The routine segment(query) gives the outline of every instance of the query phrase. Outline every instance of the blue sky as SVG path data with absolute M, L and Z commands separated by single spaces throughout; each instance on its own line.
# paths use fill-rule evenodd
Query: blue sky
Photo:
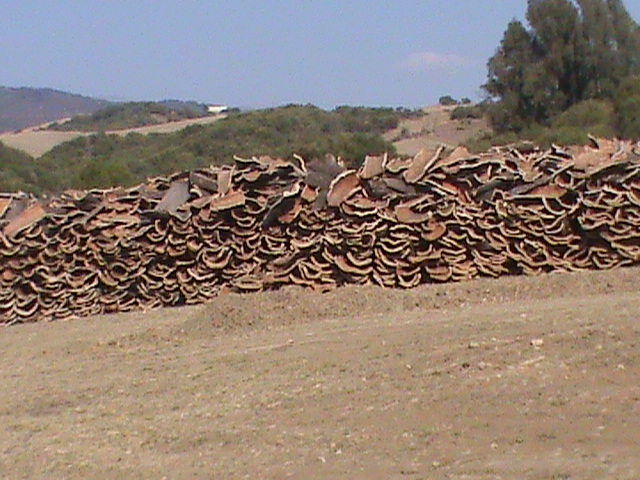
M 3 0 L 0 21 L 0 85 L 49 87 L 103 98 L 125 100 L 149 100 L 173 98 L 248 107 L 263 107 L 294 103 L 311 103 L 327 108 L 343 104 L 417 107 L 435 103 L 442 94 L 477 99 L 486 75 L 486 62 L 497 47 L 508 22 L 513 18 L 524 19 L 527 1 L 503 0 L 341 1 L 231 0 L 207 1 L 173 0 Z M 635 20 L 640 20 L 640 0 L 627 0 L 625 4 Z

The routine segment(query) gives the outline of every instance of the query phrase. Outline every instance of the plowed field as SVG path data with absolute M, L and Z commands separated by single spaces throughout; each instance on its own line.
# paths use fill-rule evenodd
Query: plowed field
M 326 479 L 639 479 L 640 467 L 640 268 L 611 271 L 481 280 L 449 285 L 429 285 L 406 291 L 350 286 L 323 294 L 293 288 L 244 296 L 230 293 L 202 306 L 9 327 L 0 331 L 0 479 L 69 479 L 319 478 Z

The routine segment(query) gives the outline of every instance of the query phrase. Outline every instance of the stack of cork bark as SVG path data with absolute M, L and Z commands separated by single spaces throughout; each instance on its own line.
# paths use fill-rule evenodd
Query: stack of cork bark
M 567 149 L 499 148 L 475 156 L 463 148 L 422 152 L 411 159 L 368 156 L 359 170 L 347 170 L 332 156 L 306 163 L 300 157 L 289 161 L 265 157 L 235 160 L 235 166 L 205 169 L 152 179 L 146 184 L 127 189 L 71 191 L 45 202 L 24 194 L 0 194 L 0 323 L 7 324 L 205 302 L 225 290 L 248 291 L 276 288 L 289 283 L 326 290 L 345 283 L 376 284 L 387 287 L 413 287 L 422 283 L 456 281 L 484 275 L 534 274 L 558 270 L 603 269 L 640 263 L 640 145 L 615 140 L 593 139 L 591 145 Z

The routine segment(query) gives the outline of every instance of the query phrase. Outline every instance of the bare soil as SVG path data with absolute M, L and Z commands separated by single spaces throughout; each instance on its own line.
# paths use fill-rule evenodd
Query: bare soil
M 293 288 L 250 295 L 226 294 L 206 305 L 11 327 L 0 330 L 0 479 L 192 479 L 196 478 L 335 479 L 640 479 L 640 268 L 611 271 L 477 280 L 456 284 L 423 286 L 409 291 L 349 286 L 325 294 Z

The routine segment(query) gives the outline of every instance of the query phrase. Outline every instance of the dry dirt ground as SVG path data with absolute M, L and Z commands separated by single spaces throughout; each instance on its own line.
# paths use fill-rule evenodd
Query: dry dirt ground
M 450 116 L 453 106 L 438 106 L 425 107 L 423 111 L 426 115 L 420 118 L 402 120 L 397 128 L 384 134 L 384 138 L 394 143 L 399 154 L 415 156 L 421 149 L 432 150 L 443 144 L 453 147 L 490 130 L 486 119 L 451 120 Z
M 0 141 L 9 147 L 24 151 L 30 155 L 37 158 L 43 155 L 58 145 L 82 136 L 87 136 L 96 132 L 73 132 L 48 130 L 47 127 L 50 123 L 25 129 L 19 132 L 9 132 L 0 134 Z M 178 121 L 143 127 L 119 130 L 107 131 L 106 134 L 113 134 L 124 136 L 130 133 L 137 133 L 145 135 L 152 133 L 169 133 L 183 129 L 191 125 L 202 125 L 211 123 L 227 116 L 226 114 L 218 115 Z
M 448 285 L 427 285 L 408 291 L 349 286 L 324 294 L 294 288 L 249 295 L 226 294 L 207 305 L 12 327 L 0 330 L 0 478 L 5 479 L 243 479 L 545 479 L 640 479 L 640 268 L 613 271 L 480 280 Z

